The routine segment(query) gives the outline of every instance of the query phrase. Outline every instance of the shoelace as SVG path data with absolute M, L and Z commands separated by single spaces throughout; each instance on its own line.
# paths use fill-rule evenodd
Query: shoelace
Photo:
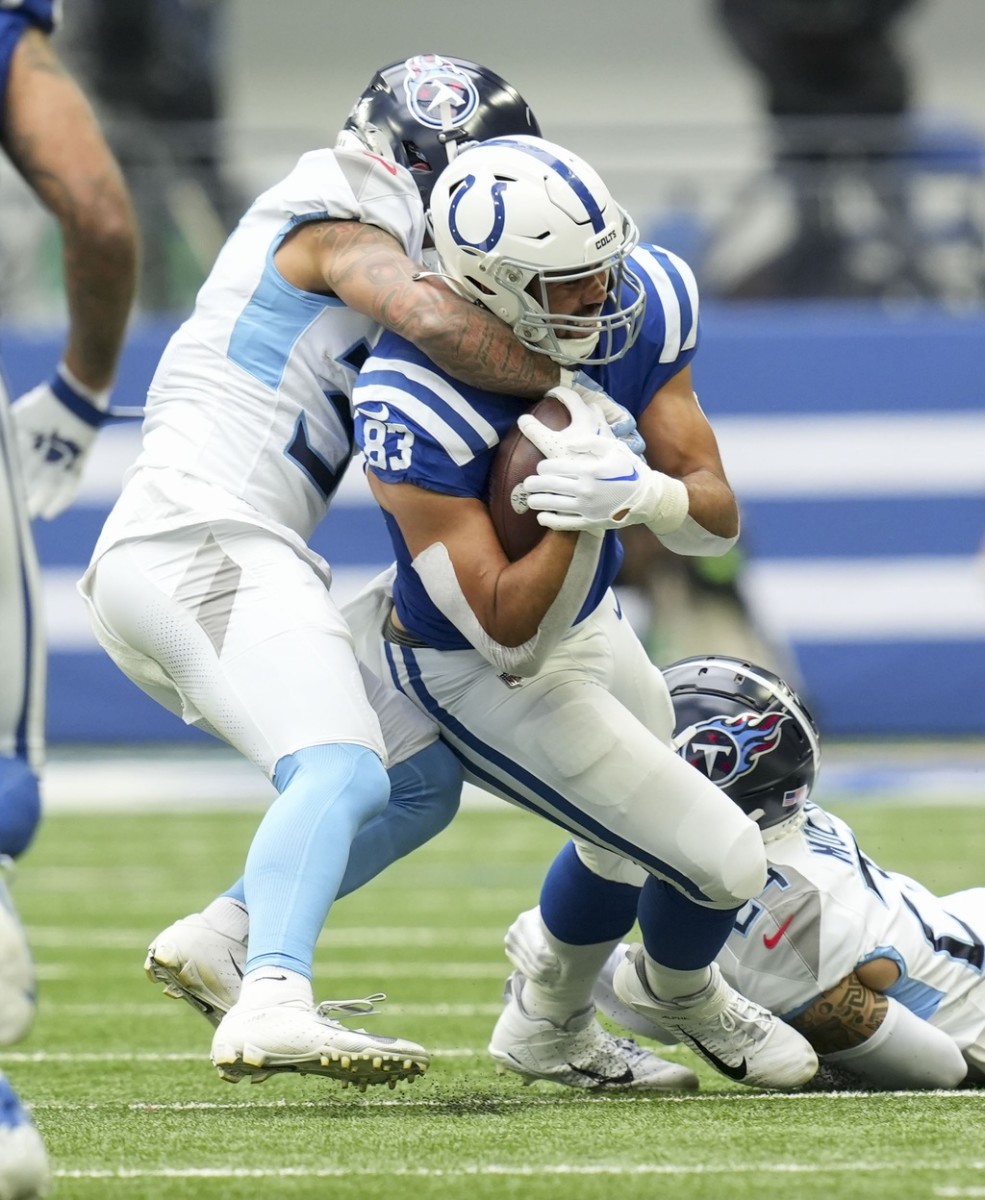
M 328 1000 L 320 1002 L 316 1007 L 316 1014 L 321 1017 L 332 1019 L 332 1014 L 337 1013 L 342 1017 L 359 1015 L 361 1016 L 377 1014 L 380 1010 L 375 1007 L 375 1003 L 380 1003 L 386 1000 L 386 993 L 379 992 L 362 999 L 336 1000 Z

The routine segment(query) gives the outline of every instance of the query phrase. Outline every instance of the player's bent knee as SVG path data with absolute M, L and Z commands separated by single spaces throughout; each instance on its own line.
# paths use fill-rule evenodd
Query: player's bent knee
M 41 809 L 39 782 L 35 773 L 22 758 L 0 758 L 0 854 L 16 858 L 26 850 L 32 841 L 40 821 Z
M 727 909 L 738 907 L 759 894 L 767 884 L 767 862 L 760 829 L 751 821 L 734 839 L 722 858 L 719 879 L 702 883 L 702 889 L 710 902 L 708 907 Z
M 346 810 L 357 827 L 383 812 L 389 799 L 390 791 L 389 777 L 378 756 L 371 749 L 345 742 L 307 747 L 281 758 L 276 765 L 273 782 L 282 795 L 290 788 L 303 788 L 312 790 L 327 802 Z
M 463 776 L 461 764 L 445 744 L 437 741 L 407 759 L 392 766 L 388 772 L 390 783 L 390 804 L 401 808 L 414 820 L 420 831 L 422 842 L 434 836 L 446 827 L 456 815 L 460 804 Z

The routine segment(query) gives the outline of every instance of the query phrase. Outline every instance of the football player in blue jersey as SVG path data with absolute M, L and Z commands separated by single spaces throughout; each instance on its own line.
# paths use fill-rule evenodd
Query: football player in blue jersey
M 740 911 L 717 960 L 727 981 L 803 1032 L 819 1054 L 821 1069 L 808 1086 L 884 1090 L 950 1088 L 985 1084 L 985 888 L 977 887 L 938 897 L 915 880 L 877 865 L 860 847 L 849 825 L 811 800 L 820 765 L 820 736 L 801 699 L 774 672 L 737 659 L 714 655 L 683 660 L 663 670 L 675 707 L 674 746 L 682 757 L 721 788 L 760 827 L 769 864 L 767 887 Z M 541 916 L 535 908 L 520 915 L 506 934 L 507 953 L 517 971 L 550 990 L 566 971 L 544 939 Z M 615 1021 L 652 1038 L 664 1035 L 617 999 L 611 981 L 631 949 L 622 943 L 608 958 L 594 993 L 597 1004 Z
M 57 16 L 56 0 L 6 0 L 0 7 L 0 142 L 8 158 L 56 220 L 61 234 L 69 326 L 64 354 L 52 377 L 10 405 L 0 379 L 0 663 L 0 872 L 31 843 L 40 815 L 39 780 L 44 750 L 45 662 L 39 572 L 29 521 L 31 516 L 54 517 L 73 499 L 90 444 L 104 417 L 135 288 L 137 239 L 129 194 L 83 93 L 63 69 L 48 40 Z M 26 1199 L 44 1194 L 48 1173 L 43 1144 L 8 1082 L 0 1075 L 0 1196 Z M 34 1015 L 33 968 L 19 922 L 4 881 L 0 876 L 0 1044 L 22 1036 Z
M 351 396 L 354 379 L 383 327 L 395 331 L 467 384 L 533 398 L 559 381 L 559 366 L 520 344 L 505 324 L 423 272 L 424 208 L 438 173 L 461 146 L 498 134 L 538 131 L 524 98 L 499 76 L 476 63 L 427 54 L 383 67 L 357 101 L 335 146 L 304 154 L 292 172 L 257 198 L 222 249 L 190 316 L 168 345 L 150 387 L 141 453 L 104 528 L 81 586 L 98 640 L 129 677 L 172 712 L 227 741 L 271 778 L 278 792 L 250 847 L 244 877 L 200 912 L 177 921 L 152 941 L 145 967 L 168 993 L 188 1000 L 215 1023 L 211 1059 L 222 1077 L 233 1082 L 284 1071 L 320 1074 L 362 1087 L 416 1077 L 428 1065 L 428 1053 L 415 1043 L 350 1029 L 313 1004 L 312 965 L 316 941 L 333 901 L 442 828 L 458 808 L 461 768 L 416 707 L 360 669 L 347 626 L 330 593 L 330 568 L 306 543 L 325 513 L 353 452 Z M 248 914 L 250 955 L 242 962 Z
M 580 1051 L 593 1026 L 592 989 L 601 966 L 637 916 L 645 942 L 614 978 L 624 1003 L 675 1033 L 727 1077 L 758 1087 L 802 1086 L 816 1072 L 817 1058 L 805 1038 L 727 985 L 714 961 L 741 906 L 763 888 L 767 865 L 758 827 L 672 750 L 673 711 L 665 683 L 624 619 L 610 587 L 621 557 L 616 530 L 641 523 L 678 554 L 721 554 L 738 536 L 738 513 L 712 431 L 694 396 L 690 367 L 697 340 L 697 288 L 685 263 L 657 247 L 638 246 L 635 227 L 592 169 L 570 152 L 534 137 L 489 140 L 459 155 L 433 186 L 430 217 L 441 270 L 456 289 L 498 314 L 530 349 L 587 373 L 634 416 L 646 444 L 645 462 L 614 436 L 590 393 L 563 386 L 553 393 L 570 410 L 570 425 L 556 433 L 526 414 L 518 424 L 546 457 L 514 494 L 514 507 L 533 509 L 545 532 L 534 548 L 511 563 L 504 551 L 485 501 L 498 442 L 514 425 L 516 410 L 491 393 L 457 383 L 408 341 L 386 333 L 356 381 L 356 436 L 365 453 L 370 485 L 387 521 L 397 560 L 394 580 L 381 579 L 349 616 L 366 660 L 436 721 L 471 781 L 570 830 L 576 840 L 551 868 L 540 900 L 544 937 L 569 969 L 549 990 L 518 975 L 491 1050 L 505 1068 L 579 1086 L 631 1083 L 632 1064 L 572 1069 L 569 1048 Z

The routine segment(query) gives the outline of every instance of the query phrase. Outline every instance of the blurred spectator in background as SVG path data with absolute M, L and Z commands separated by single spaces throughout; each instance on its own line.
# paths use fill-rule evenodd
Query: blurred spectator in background
M 791 241 L 767 261 L 720 286 L 732 298 L 924 296 L 933 292 L 917 260 L 917 243 L 909 210 L 906 170 L 910 133 L 911 77 L 897 45 L 898 19 L 919 0 L 714 0 L 719 21 L 734 47 L 761 74 L 767 109 L 774 122 L 776 166 L 792 200 L 794 226 Z
M 223 23 L 228 0 L 75 0 L 66 6 L 63 51 L 101 109 L 110 140 L 133 192 L 145 239 L 140 304 L 147 311 L 184 311 L 210 268 L 219 249 L 244 208 L 243 198 L 225 175 L 219 122 L 224 109 L 221 82 Z

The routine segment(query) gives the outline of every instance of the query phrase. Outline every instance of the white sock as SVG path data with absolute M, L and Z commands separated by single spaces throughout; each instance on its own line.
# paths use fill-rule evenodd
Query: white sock
M 648 955 L 644 955 L 644 964 L 647 983 L 656 998 L 662 1000 L 676 1000 L 688 998 L 703 990 L 711 981 L 711 972 L 708 966 L 702 967 L 695 970 L 681 970 L 665 967 L 651 959 Z
M 245 943 L 248 937 L 249 921 L 248 911 L 243 903 L 231 897 L 223 895 L 214 900 L 202 910 L 201 915 L 213 929 L 220 933 Z
M 523 1006 L 530 1016 L 547 1018 L 556 1024 L 562 1024 L 576 1013 L 582 1011 L 592 1003 L 592 993 L 602 966 L 617 943 L 613 941 L 587 945 L 574 945 L 559 941 L 542 924 L 542 931 L 560 969 L 556 980 L 547 986 L 527 978 L 522 993 Z
M 244 977 L 238 1005 L 249 1008 L 262 1008 L 285 1004 L 314 1006 L 312 982 L 306 977 L 289 969 L 273 966 L 264 966 L 249 971 Z

